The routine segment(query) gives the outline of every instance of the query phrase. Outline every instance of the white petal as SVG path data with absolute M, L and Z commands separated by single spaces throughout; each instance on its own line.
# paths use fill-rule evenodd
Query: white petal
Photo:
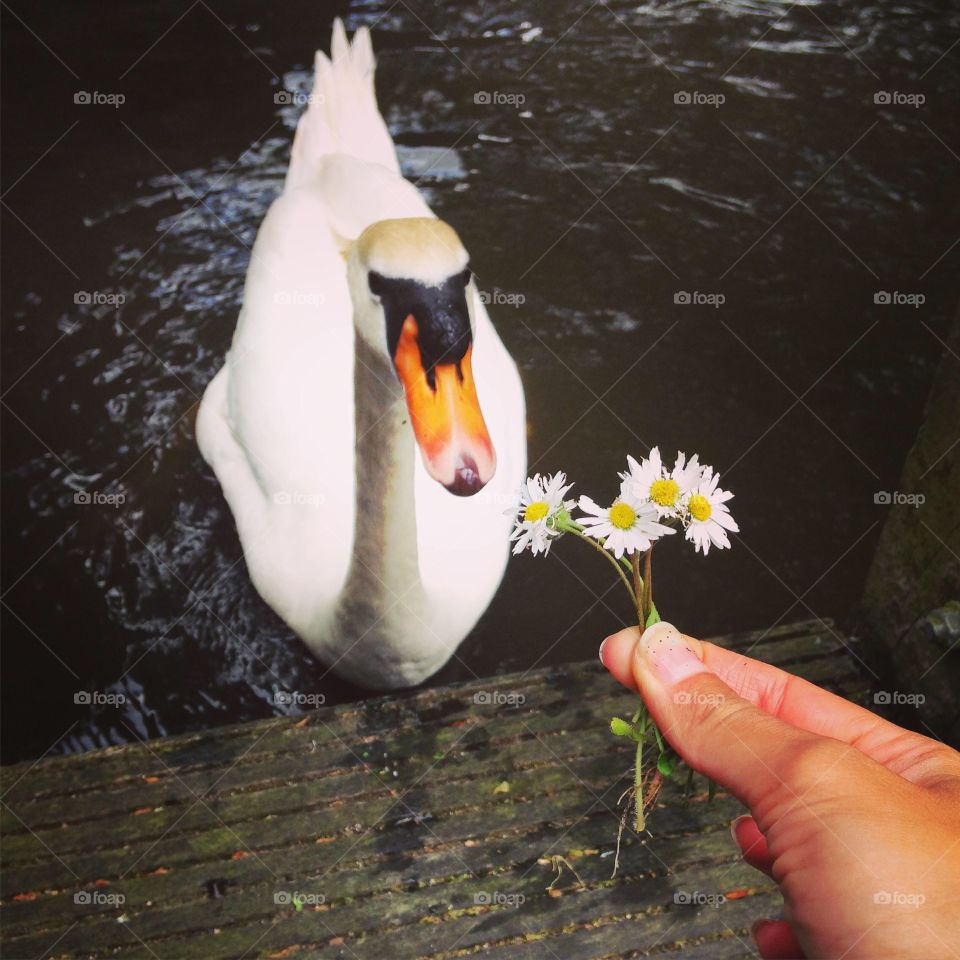
M 733 532 L 739 532 L 739 527 L 730 513 L 726 509 L 722 508 L 713 512 L 712 518 L 718 525 Z
M 580 495 L 578 502 L 579 509 L 598 517 L 606 517 L 607 513 L 606 508 L 599 507 L 591 498 L 585 495 Z

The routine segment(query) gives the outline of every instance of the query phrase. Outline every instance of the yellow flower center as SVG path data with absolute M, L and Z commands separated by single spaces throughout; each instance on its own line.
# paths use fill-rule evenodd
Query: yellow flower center
M 610 508 L 609 515 L 610 522 L 619 529 L 624 530 L 630 529 L 634 524 L 636 520 L 636 513 L 632 507 L 625 503 L 617 503 Z
M 661 478 L 654 481 L 651 485 L 649 493 L 651 499 L 659 505 L 663 507 L 672 507 L 676 505 L 680 490 L 678 483 L 672 479 L 665 479 Z
M 538 501 L 530 504 L 524 511 L 524 520 L 530 522 L 535 522 L 541 520 L 547 516 L 549 512 L 549 504 L 545 501 Z
M 712 510 L 709 500 L 704 495 L 696 494 L 690 497 L 689 505 L 689 509 L 692 516 L 699 521 L 705 521 L 711 516 Z

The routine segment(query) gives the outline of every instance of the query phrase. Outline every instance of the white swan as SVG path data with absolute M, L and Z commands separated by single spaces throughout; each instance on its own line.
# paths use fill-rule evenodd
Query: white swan
M 496 593 L 507 560 L 510 515 L 526 471 L 525 399 L 515 365 L 492 326 L 469 270 L 467 254 L 454 230 L 434 216 L 414 186 L 401 177 L 393 144 L 378 110 L 373 85 L 374 59 L 368 30 L 360 27 L 350 44 L 339 20 L 335 21 L 330 59 L 318 51 L 313 96 L 298 125 L 284 191 L 271 207 L 258 233 L 246 279 L 243 307 L 226 361 L 205 392 L 197 417 L 197 440 L 203 456 L 216 473 L 236 522 L 250 576 L 261 596 L 336 673 L 367 687 L 394 688 L 418 683 L 444 665 Z

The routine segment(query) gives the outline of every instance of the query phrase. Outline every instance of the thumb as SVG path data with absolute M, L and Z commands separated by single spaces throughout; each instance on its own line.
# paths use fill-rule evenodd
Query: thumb
M 648 628 L 636 642 L 630 664 L 633 679 L 662 734 L 688 764 L 729 790 L 758 816 L 784 800 L 795 801 L 804 784 L 798 781 L 805 773 L 822 772 L 823 754 L 811 756 L 811 752 L 840 745 L 789 725 L 743 699 L 703 664 L 700 641 L 683 635 L 669 623 L 662 622 Z

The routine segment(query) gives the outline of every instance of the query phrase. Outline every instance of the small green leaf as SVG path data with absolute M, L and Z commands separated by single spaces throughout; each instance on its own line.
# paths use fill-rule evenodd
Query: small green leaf
M 676 768 L 677 763 L 676 758 L 664 753 L 659 756 L 657 763 L 658 770 L 663 776 L 668 777 L 672 775 Z
M 657 623 L 661 622 L 661 618 L 654 604 L 651 604 L 651 610 L 646 620 L 645 627 L 649 628 L 651 626 Z
M 616 736 L 620 736 L 633 737 L 633 725 L 627 721 L 615 716 L 610 722 L 610 731 Z
M 302 912 L 303 908 L 303 901 L 301 897 L 295 896 L 293 899 L 293 905 L 296 912 Z

